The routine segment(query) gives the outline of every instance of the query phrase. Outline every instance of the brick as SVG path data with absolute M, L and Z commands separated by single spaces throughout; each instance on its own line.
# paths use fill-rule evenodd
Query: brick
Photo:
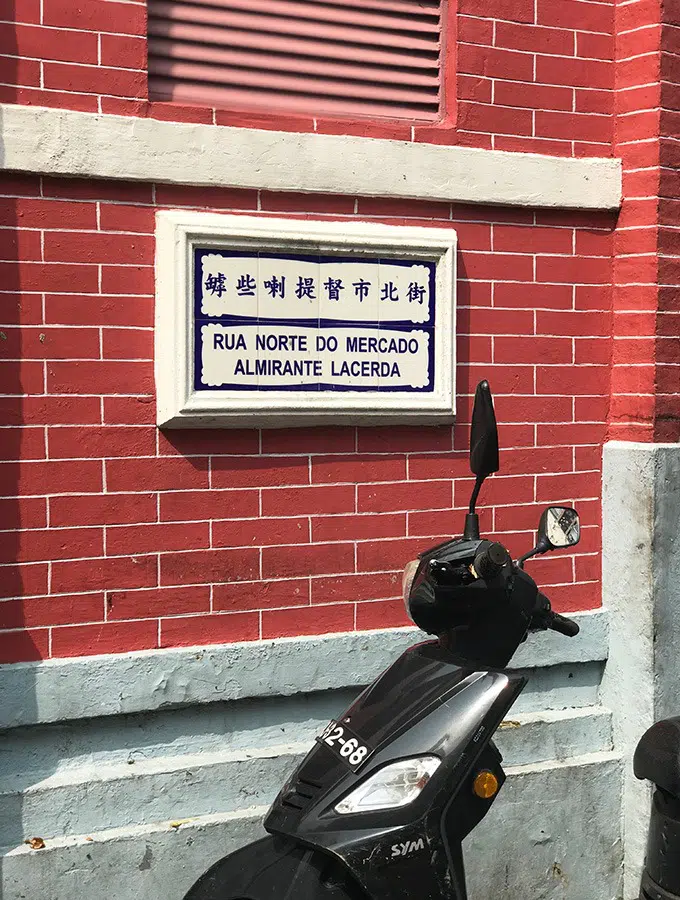
M 175 121 L 189 123 L 213 124 L 213 118 L 215 111 L 211 108 L 181 105 L 163 101 L 144 104 L 144 114 L 152 118 L 165 121 Z M 113 103 L 112 99 L 106 98 L 109 103 Z
M 258 487 L 303 484 L 309 484 L 309 466 L 306 458 L 278 456 L 268 457 L 214 458 L 212 468 L 212 487 L 218 488 L 237 487 Z
M 155 208 L 125 204 L 99 203 L 100 226 L 101 232 L 123 232 L 153 235 L 155 227 Z
M 538 84 L 496 80 L 494 87 L 494 103 L 507 107 L 522 107 L 532 110 L 546 109 L 551 110 L 571 110 L 573 105 L 573 89 L 565 87 L 556 87 Z M 510 133 L 533 133 L 522 128 L 522 132 L 516 131 Z
M 210 188 L 187 186 L 158 184 L 156 188 L 156 202 L 158 206 L 174 206 L 183 205 L 209 209 L 241 209 L 254 210 L 258 208 L 258 192 L 254 190 L 223 188 Z
M 401 573 L 371 573 L 311 578 L 312 604 L 320 604 L 338 602 L 351 602 L 365 600 L 373 600 L 383 598 L 401 597 Z
M 120 294 L 143 294 L 152 295 L 154 291 L 154 270 L 152 266 L 142 266 L 128 265 L 124 266 L 104 265 L 102 269 L 102 289 L 103 293 Z
M 101 622 L 104 618 L 104 593 L 99 593 L 60 596 L 38 597 L 20 601 L 7 601 L 0 604 L 0 628 L 31 628 L 90 622 Z
M 571 253 L 573 248 L 573 230 L 565 228 L 556 228 L 511 226 L 495 225 L 493 231 L 493 244 L 495 252 L 544 253 Z
M 41 177 L 36 175 L 28 174 L 12 173 L 2 172 L 0 175 L 0 196 L 10 196 L 15 199 L 17 195 L 29 197 L 38 197 L 41 193 Z
M 525 152 L 571 157 L 573 145 L 572 141 L 560 141 L 541 138 L 516 137 L 499 135 L 494 137 L 494 149 L 515 152 Z
M 600 496 L 601 482 L 600 472 L 580 472 L 574 474 L 542 475 L 538 476 L 537 480 L 536 497 L 537 501 L 546 503 L 571 502 L 581 498 L 596 498 Z
M 45 197 L 52 197 L 73 200 L 109 201 L 132 203 L 152 203 L 152 185 L 148 183 L 132 182 L 125 182 L 117 180 L 76 179 L 56 177 L 43 176 L 43 193 Z
M 181 521 L 204 520 L 257 516 L 259 512 L 259 499 L 257 491 L 245 490 L 222 491 L 210 490 L 197 491 L 183 490 L 160 494 L 160 518 L 164 521 Z
M 50 363 L 47 368 L 47 383 L 49 392 L 64 393 L 133 394 L 141 391 L 150 392 L 154 389 L 153 366 L 148 362 L 112 361 L 57 362 Z
M 216 615 L 188 616 L 161 619 L 161 647 L 205 645 L 257 640 L 260 636 L 259 615 L 254 613 L 224 613 Z
M 339 485 L 337 486 L 322 486 L 302 487 L 287 489 L 263 489 L 262 494 L 262 514 L 273 516 L 287 515 L 292 509 L 297 514 L 306 515 L 344 513 L 353 512 L 355 508 L 355 485 Z
M 21 398 L 0 397 L 0 417 L 5 425 L 22 424 L 72 424 L 98 422 L 100 418 L 100 399 L 93 397 L 67 397 L 25 396 Z
M 322 428 L 285 429 L 266 430 L 262 432 L 262 453 L 267 454 L 276 454 L 349 453 L 355 452 L 356 446 L 356 429 L 352 427 L 326 427 Z
M 332 213 L 344 215 L 354 215 L 354 197 L 339 195 L 311 194 L 290 192 L 275 192 L 263 190 L 260 193 L 260 208 L 265 211 L 299 212 L 310 213 Z
M 56 658 L 94 655 L 109 653 L 119 653 L 156 648 L 158 644 L 157 636 L 158 628 L 155 620 L 142 620 L 134 622 L 120 622 L 91 625 L 84 625 L 57 627 L 52 630 L 52 656 Z
M 317 543 L 323 543 L 334 541 L 358 540 L 382 537 L 402 537 L 406 535 L 406 514 L 396 514 L 378 515 L 365 515 L 333 516 L 312 519 L 312 542 Z
M 39 232 L 24 229 L 14 230 L 4 227 L 0 232 L 0 258 L 4 261 L 39 261 L 41 257 L 41 238 Z
M 45 298 L 45 320 L 49 324 L 90 325 L 112 326 L 121 325 L 141 327 L 149 327 L 153 325 L 153 297 L 122 297 L 102 295 L 95 296 L 64 294 L 47 294 Z
M 103 552 L 103 532 L 101 528 L 56 529 L 52 528 L 41 530 L 31 530 L 23 529 L 18 532 L 0 531 L 0 563 L 47 561 L 57 559 L 72 559 L 101 556 Z
M 7 598 L 46 594 L 48 589 L 48 563 L 23 564 L 0 567 L 0 597 Z
M 71 359 L 75 358 L 88 359 L 95 359 L 99 357 L 99 332 L 95 329 L 75 328 L 60 328 L 40 326 L 36 328 L 5 328 L 0 345 L 0 356 L 6 359 Z
M 140 329 L 108 328 L 102 332 L 102 354 L 105 359 L 126 360 L 154 360 L 154 332 L 150 329 L 144 330 Z
M 96 591 L 113 591 L 132 588 L 151 587 L 157 585 L 157 556 L 128 556 L 98 559 L 67 561 L 57 561 L 52 563 L 51 591 L 55 593 L 62 593 Z
M 95 233 L 71 232 L 46 232 L 44 249 L 46 262 L 113 263 L 139 264 L 152 265 L 154 256 L 154 239 L 150 236 Z
M 550 448 L 532 447 L 531 448 L 501 449 L 501 470 L 504 475 L 514 475 L 535 474 L 547 472 L 573 471 L 573 456 L 571 447 L 554 447 Z
M 510 394 L 529 394 L 533 392 L 534 374 L 533 368 L 529 366 L 515 366 L 509 367 L 484 364 L 486 365 L 470 365 L 460 366 L 458 370 L 458 390 L 469 395 L 473 394 L 479 381 L 487 377 L 493 384 L 501 384 L 503 392 Z
M 1 431 L 3 446 L 3 456 L 5 461 L 17 460 L 40 460 L 46 458 L 46 452 L 44 428 L 36 427 L 25 427 L 18 429 L 11 427 L 3 427 Z
M 360 452 L 368 453 L 373 452 L 388 452 L 405 453 L 429 450 L 434 451 L 444 451 L 452 449 L 452 430 L 450 426 L 389 426 L 387 427 L 362 427 L 358 432 L 358 448 Z
M 98 112 L 98 99 L 95 95 L 49 91 L 25 87 L 12 87 L 0 86 L 0 102 L 8 103 L 13 102 L 21 105 L 51 107 L 94 113 Z
M 612 355 L 612 350 L 611 341 L 607 338 L 596 338 L 592 339 L 578 338 L 575 341 L 575 353 L 574 362 L 577 364 L 598 364 L 609 365 Z
M 491 306 L 492 286 L 490 282 L 474 282 L 463 280 L 459 280 L 457 285 L 458 295 L 458 304 L 461 306 Z
M 458 105 L 458 111 L 460 127 L 470 130 L 502 134 L 525 135 L 531 135 L 533 128 L 533 120 L 531 111 L 497 105 L 487 105 L 462 101 Z
M 573 289 L 571 285 L 550 285 L 507 282 L 494 284 L 494 313 L 499 307 L 514 308 L 526 308 L 571 309 L 572 305 Z M 526 319 L 526 326 L 530 320 Z
M 497 475 L 485 482 L 480 497 L 480 506 L 492 506 L 534 502 L 534 475 L 513 476 Z M 463 509 L 467 507 L 474 483 L 474 479 L 469 477 L 465 479 L 456 479 L 454 487 L 455 507 Z
M 450 220 L 451 207 L 449 203 L 432 201 L 399 198 L 361 197 L 357 201 L 357 214 L 363 216 L 373 216 L 407 218 L 413 217 L 420 218 Z
M 494 23 L 488 20 L 474 17 L 477 13 L 476 11 L 472 16 L 462 15 L 459 10 L 457 18 L 457 26 L 458 30 L 457 39 L 462 43 L 480 44 L 486 46 L 491 46 L 493 42 L 494 27 Z M 521 28 L 526 26 L 509 26 Z M 500 22 L 495 26 L 500 28 Z
M 512 21 L 530 23 L 534 22 L 534 5 L 533 0 L 488 0 L 484 7 L 484 15 L 489 18 Z M 458 13 L 465 15 L 478 15 L 480 11 L 479 3 L 474 0 L 460 0 L 458 7 Z
M 599 113 L 605 115 L 611 116 L 613 109 L 613 95 L 611 91 L 577 89 L 575 92 L 575 112 Z
M 98 267 L 91 265 L 76 265 L 21 262 L 18 266 L 14 263 L 0 263 L 0 278 L 5 290 L 60 292 L 68 291 L 94 293 L 98 290 Z
M 147 87 L 147 76 L 145 71 L 131 71 L 124 69 L 93 66 L 72 65 L 64 63 L 44 63 L 44 88 L 62 91 L 75 91 L 124 97 L 146 97 Z
M 458 71 L 463 74 L 480 75 L 492 78 L 499 78 L 522 81 L 533 81 L 534 58 L 531 54 L 460 43 L 458 47 Z
M 602 60 L 611 61 L 614 59 L 615 44 L 615 39 L 614 35 L 608 34 L 584 33 L 577 33 L 576 38 L 576 56 L 582 58 L 598 59 Z
M 119 620 L 190 614 L 210 611 L 210 588 L 206 586 L 192 586 L 183 588 L 162 588 L 111 592 L 106 595 L 107 620 Z
M 495 28 L 495 46 L 500 48 L 563 56 L 574 56 L 574 31 L 545 27 L 537 27 L 527 23 L 517 24 L 506 22 L 497 22 Z
M 271 546 L 287 544 L 310 543 L 310 527 L 308 518 L 267 518 L 244 520 L 230 520 L 213 522 L 212 531 L 212 542 L 214 547 Z
M 492 87 L 493 83 L 491 79 L 487 79 L 476 76 L 468 76 L 462 75 L 458 77 L 458 95 L 459 99 L 489 104 L 492 102 Z
M 658 110 L 646 110 L 617 116 L 615 135 L 617 143 L 625 143 L 629 141 L 640 141 L 654 138 L 658 135 L 660 127 L 660 115 Z
M 357 545 L 357 568 L 359 572 L 384 572 L 397 571 L 400 578 L 407 561 L 414 559 L 431 545 L 426 537 L 391 540 L 382 540 L 374 542 L 362 542 Z
M 353 484 L 359 482 L 383 482 L 406 479 L 406 460 L 404 456 L 370 455 L 368 456 L 346 456 L 340 459 L 332 456 L 316 456 L 312 458 L 312 483 L 337 483 L 348 482 Z
M 23 461 L 19 463 L 0 463 L 0 495 L 38 495 L 68 493 L 91 493 L 102 491 L 102 467 L 100 461 Z
M 434 509 L 449 508 L 452 502 L 451 481 L 417 482 L 408 482 L 379 485 L 361 485 L 358 489 L 358 512 L 384 512 L 414 509 Z
M 118 3 L 108 0 L 105 4 L 96 0 L 81 0 L 67 4 L 62 3 L 61 0 L 43 0 L 43 23 L 59 28 L 75 28 L 95 32 L 127 33 L 143 35 L 146 29 L 146 11 L 142 4 Z
M 97 225 L 97 212 L 95 204 L 28 197 L 20 197 L 0 200 L 0 214 L 3 222 L 13 221 L 22 228 L 55 229 L 71 228 L 76 229 L 95 229 Z
M 116 397 L 103 397 L 103 419 L 108 424 L 155 424 L 155 412 L 154 397 L 148 396 Z
M 106 553 L 111 556 L 125 555 L 131 553 L 149 553 L 208 548 L 210 544 L 210 531 L 208 522 L 200 523 L 124 525 L 106 527 Z
M 49 498 L 50 523 L 51 527 L 109 525 L 155 522 L 157 513 L 157 498 L 155 494 L 147 493 L 135 493 L 131 494 L 73 495 Z
M 116 492 L 140 490 L 162 491 L 171 490 L 178 491 L 208 487 L 208 469 L 207 460 L 203 458 L 186 459 L 182 458 L 166 459 L 125 459 L 106 460 L 107 490 Z
M 557 58 L 539 55 L 536 58 L 536 82 L 541 83 L 573 86 L 577 87 L 609 89 L 613 88 L 613 67 L 611 63 L 598 60 L 571 59 L 566 57 Z M 579 6 L 587 4 L 579 2 Z
M 602 459 L 602 452 L 600 447 L 577 447 L 575 450 L 575 468 L 582 470 L 595 469 L 600 468 Z
M 215 549 L 163 554 L 160 559 L 160 580 L 162 585 L 205 584 L 238 581 L 251 581 L 259 577 L 259 551 L 252 549 L 226 550 L 221 549 Z M 290 550 L 285 551 L 290 555 Z
M 5 293 L 0 300 L 0 324 L 6 324 L 33 325 L 42 323 L 42 298 L 40 294 L 33 294 Z
M 613 5 L 609 3 L 582 2 L 584 0 L 562 0 L 558 5 L 548 0 L 537 0 L 537 24 L 611 34 L 613 30 Z
M 660 93 L 663 98 L 663 88 L 656 83 L 617 91 L 616 98 L 616 111 L 618 115 L 656 107 L 660 106 Z M 650 146 L 630 147 L 626 148 L 626 158 L 625 163 L 627 168 L 637 168 L 649 164 L 649 156 L 651 156 L 654 162 L 658 163 L 659 144 L 654 144 Z
M 606 433 L 605 423 L 582 423 L 576 422 L 565 424 L 541 425 L 537 427 L 537 443 L 543 446 L 551 447 L 561 445 L 565 446 L 595 444 L 599 446 L 603 443 Z
M 29 630 L 13 631 L 0 633 L 0 663 L 10 663 L 28 661 L 36 661 L 48 658 L 49 654 L 49 629 L 31 629 Z
M 658 52 L 653 51 L 648 54 L 627 60 L 617 61 L 616 68 L 616 86 L 617 90 L 653 83 L 658 83 L 660 79 L 660 56 Z
M 402 599 L 358 603 L 356 609 L 356 627 L 358 631 L 410 626 L 413 624 L 407 614 Z
M 0 36 L 0 52 L 19 57 L 47 60 L 54 60 L 96 64 L 98 55 L 98 39 L 96 34 L 52 28 L 18 24 L 12 29 L 4 29 L 4 33 Z
M 658 0 L 642 0 L 642 2 L 624 4 L 621 9 L 617 9 L 617 30 L 622 32 L 636 30 L 641 28 L 650 24 L 656 24 L 659 20 L 660 13 Z
M 354 545 L 350 543 L 334 543 L 330 544 L 300 545 L 293 550 L 287 547 L 268 547 L 262 549 L 262 577 L 266 578 L 297 577 L 307 575 L 330 574 L 341 572 L 354 571 Z
M 313 132 L 315 119 L 311 116 L 273 115 L 270 111 L 259 113 L 216 109 L 216 124 L 237 127 L 246 127 L 269 130 L 281 130 L 297 132 Z M 350 127 L 347 120 L 337 121 L 323 118 L 316 121 L 320 131 L 322 127 L 327 133 L 346 133 Z M 364 125 L 357 125 L 357 131 L 361 134 L 366 127 L 366 136 L 375 136 L 376 129 L 380 136 L 384 136 L 385 126 L 377 126 L 370 122 L 368 127 Z
M 615 279 L 620 285 L 654 283 L 658 280 L 661 285 L 665 280 L 662 270 L 662 259 L 651 254 L 646 256 L 628 257 L 619 257 L 615 262 Z M 671 280 L 672 284 L 676 283 Z
M 531 256 L 504 254 L 497 253 L 491 254 L 472 252 L 463 253 L 461 272 L 461 277 L 474 279 L 481 278 L 496 280 L 505 280 L 510 272 L 516 280 L 533 281 L 533 260 Z
M 408 512 L 408 536 L 428 538 L 433 545 L 437 541 L 437 536 L 453 534 L 458 526 L 462 527 L 463 517 L 459 512 L 454 513 L 450 510 L 436 511 L 429 510 L 425 512 Z M 488 534 L 492 529 L 493 520 L 491 509 L 480 509 L 480 530 L 482 534 Z
M 41 498 L 8 497 L 0 500 L 0 522 L 4 528 L 22 528 L 27 529 L 47 527 L 47 499 Z
M 266 611 L 262 612 L 262 635 L 263 639 L 296 635 L 306 635 L 332 633 L 354 630 L 354 606 L 349 604 L 332 604 L 323 606 L 319 605 L 310 608 Z
M 260 581 L 252 583 L 246 583 L 215 585 L 213 589 L 213 609 L 217 611 L 226 611 L 259 610 L 269 608 L 284 608 L 310 605 L 310 578 L 275 581 Z
M 494 342 L 494 362 L 507 364 L 539 362 L 547 364 L 572 363 L 572 339 L 529 337 L 495 337 Z
M 491 225 L 483 223 L 457 222 L 455 225 L 460 249 L 464 250 L 491 250 Z
M 599 283 L 606 284 L 611 282 L 611 261 L 605 258 L 591 257 L 576 257 L 538 256 L 536 260 L 536 275 L 537 281 L 570 283 Z
M 428 481 L 451 478 L 464 475 L 469 472 L 468 452 L 469 440 L 467 441 L 464 452 L 442 453 L 427 453 L 409 456 L 409 480 Z
M 610 142 L 612 138 L 613 119 L 609 116 L 590 114 L 586 116 L 564 112 L 551 112 L 539 110 L 535 115 L 535 126 L 537 134 L 549 137 L 590 141 Z
M 574 579 L 573 576 L 573 563 L 570 557 L 558 555 L 535 558 L 529 564 L 531 577 L 535 579 L 540 586 L 548 586 L 557 584 L 572 583 Z
M 230 455 L 257 454 L 259 447 L 259 431 L 252 429 L 207 430 L 203 429 L 181 429 L 158 433 L 158 456 L 175 455 L 187 456 L 208 455 L 216 455 L 223 456 Z
M 643 54 L 657 52 L 660 47 L 661 28 L 660 24 L 651 24 L 631 32 L 618 32 L 615 36 L 616 59 L 621 60 Z
M 145 70 L 148 64 L 147 57 L 147 42 L 145 38 L 127 35 L 101 34 L 101 66 L 115 66 L 128 69 L 138 69 Z
M 583 365 L 570 367 L 564 366 L 560 371 L 561 382 L 571 395 L 607 395 L 609 387 L 609 365 Z M 560 389 L 556 387 L 555 370 L 548 368 L 536 368 L 536 394 L 552 394 L 564 392 L 565 388 Z

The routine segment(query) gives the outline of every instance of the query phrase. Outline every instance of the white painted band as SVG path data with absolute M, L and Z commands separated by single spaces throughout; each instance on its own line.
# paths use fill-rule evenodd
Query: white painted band
M 360 137 L 294 133 L 171 122 L 0 103 L 0 139 L 3 147 L 1 169 L 53 175 L 148 181 L 282 191 L 311 192 L 549 208 L 617 209 L 621 201 L 622 180 L 620 160 L 600 158 L 563 158 L 532 154 L 413 143 Z

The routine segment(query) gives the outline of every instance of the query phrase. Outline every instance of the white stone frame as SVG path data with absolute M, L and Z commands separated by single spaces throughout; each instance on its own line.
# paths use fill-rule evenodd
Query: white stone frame
M 156 213 L 156 352 L 157 424 L 162 427 L 282 427 L 336 423 L 377 424 L 389 422 L 412 422 L 431 423 L 452 422 L 455 415 L 455 309 L 457 236 L 455 230 L 384 225 L 365 222 L 314 221 L 178 211 Z M 436 262 L 435 380 L 433 393 L 407 394 L 290 391 L 279 394 L 236 391 L 195 391 L 192 381 L 193 347 L 193 305 L 191 293 L 194 245 L 214 244 L 216 248 L 226 245 L 239 249 L 266 247 L 281 252 L 336 252 L 424 259 Z

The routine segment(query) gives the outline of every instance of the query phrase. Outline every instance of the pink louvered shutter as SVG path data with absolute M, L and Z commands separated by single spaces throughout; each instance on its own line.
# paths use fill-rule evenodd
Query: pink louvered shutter
M 287 113 L 306 113 L 318 116 L 365 116 L 433 120 L 439 117 L 441 88 L 440 63 L 443 0 L 234 0 L 148 0 L 149 24 L 149 83 L 151 99 L 230 108 Z

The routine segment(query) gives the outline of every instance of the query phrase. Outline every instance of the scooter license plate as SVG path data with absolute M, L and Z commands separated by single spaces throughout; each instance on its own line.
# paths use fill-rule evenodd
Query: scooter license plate
M 320 743 L 330 748 L 338 758 L 342 760 L 350 770 L 355 771 L 365 762 L 374 751 L 351 731 L 347 726 L 336 721 L 331 721 L 321 734 L 315 739 Z

